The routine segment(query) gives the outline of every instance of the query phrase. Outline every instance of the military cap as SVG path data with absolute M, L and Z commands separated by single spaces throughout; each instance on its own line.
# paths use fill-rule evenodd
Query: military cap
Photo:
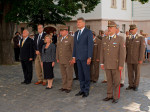
M 113 21 L 108 21 L 108 26 L 106 27 L 116 27 L 118 25 Z
M 60 30 L 68 30 L 68 27 L 66 26 L 60 26 Z
M 132 30 L 136 28 L 137 28 L 135 24 L 131 24 L 130 26 L 130 30 Z

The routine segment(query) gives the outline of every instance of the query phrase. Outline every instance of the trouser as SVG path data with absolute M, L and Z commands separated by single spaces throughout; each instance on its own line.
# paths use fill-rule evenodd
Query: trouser
M 90 85 L 90 65 L 87 65 L 87 61 L 85 60 L 77 60 L 78 72 L 80 84 L 80 91 L 85 93 L 89 93 Z
M 120 97 L 120 78 L 121 80 L 120 71 L 117 69 L 106 69 L 105 72 L 106 70 L 107 82 L 107 96 L 108 98 L 112 98 L 113 97 L 115 99 L 119 99 Z
M 72 89 L 73 77 L 73 65 L 72 67 L 69 63 L 67 64 L 60 64 L 61 73 L 62 77 L 62 88 L 65 89 L 71 90 Z
M 21 61 L 23 71 L 24 75 L 24 82 L 29 83 L 30 83 L 32 79 L 33 69 L 32 65 L 32 61 Z
M 97 61 L 92 61 L 90 67 L 90 77 L 92 81 L 98 81 L 99 75 L 99 62 Z
M 122 69 L 121 76 L 121 84 L 124 84 L 125 80 L 125 65 L 124 63 L 124 68 Z
M 127 63 L 128 73 L 128 78 L 129 86 L 132 87 L 138 87 L 139 86 L 140 76 L 140 64 L 131 64 Z
M 14 48 L 15 60 L 15 61 L 19 61 L 20 49 L 21 48 Z
M 44 81 L 42 82 L 46 82 L 46 79 L 44 79 L 43 68 L 42 70 L 41 61 L 41 56 L 39 55 L 37 55 L 35 61 L 35 68 L 37 77 L 39 82 Z
M 78 70 L 77 63 L 75 63 L 74 66 L 75 77 L 78 78 Z

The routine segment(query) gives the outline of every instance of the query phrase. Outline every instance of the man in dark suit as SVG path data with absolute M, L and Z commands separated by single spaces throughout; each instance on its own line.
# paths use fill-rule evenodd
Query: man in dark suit
M 41 60 L 41 56 L 42 48 L 44 44 L 44 38 L 46 34 L 47 33 L 43 32 L 44 28 L 43 29 L 43 25 L 38 25 L 38 34 L 35 35 L 34 41 L 35 55 L 36 53 L 35 64 L 35 68 L 38 80 L 35 84 L 37 85 L 42 84 L 43 84 L 44 87 L 46 84 L 46 79 L 45 81 L 44 76 L 42 71 Z
M 52 40 L 55 45 L 57 42 L 57 35 L 55 30 L 53 33 Z
M 84 18 L 78 18 L 77 21 L 77 26 L 79 30 L 75 33 L 74 40 L 73 58 L 72 62 L 74 63 L 77 62 L 78 72 L 80 84 L 80 89 L 79 93 L 76 94 L 76 96 L 78 96 L 82 95 L 82 97 L 87 97 L 89 95 L 90 83 L 90 66 L 91 60 L 93 53 L 93 36 L 92 31 L 88 30 L 90 29 L 85 28 L 85 22 Z
M 28 37 L 29 33 L 28 30 L 24 30 L 23 33 L 23 38 L 21 39 L 20 46 L 20 57 L 23 71 L 24 75 L 24 81 L 20 83 L 23 84 L 30 84 L 32 79 L 32 72 L 33 70 L 32 63 L 34 56 L 34 48 L 33 41 L 32 39 Z

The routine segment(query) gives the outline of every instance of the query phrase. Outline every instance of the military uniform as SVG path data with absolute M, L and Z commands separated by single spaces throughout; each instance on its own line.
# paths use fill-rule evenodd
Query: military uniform
M 93 40 L 94 42 L 93 53 L 93 57 L 92 57 L 90 69 L 92 69 L 90 71 L 91 81 L 97 82 L 99 77 L 99 61 L 96 60 L 100 60 L 100 54 L 101 40 L 95 37 Z
M 61 37 L 58 39 L 57 44 L 56 55 L 56 59 L 59 60 L 60 66 L 62 77 L 62 88 L 65 89 L 70 90 L 72 89 L 73 75 L 73 67 L 74 66 L 70 65 L 70 60 L 72 60 L 73 44 L 73 37 L 69 35 L 65 36 L 65 38 Z
M 133 88 L 138 88 L 139 84 L 140 76 L 140 66 L 139 61 L 143 61 L 144 57 L 145 47 L 145 42 L 144 37 L 140 36 L 142 35 L 136 34 L 134 37 L 131 35 L 127 38 L 126 43 L 126 48 L 127 54 L 126 59 L 128 71 L 128 73 L 129 87 L 135 89 Z M 135 25 L 131 25 L 130 28 L 131 30 L 136 27 Z
M 104 64 L 105 72 L 106 70 L 107 82 L 107 98 L 113 98 L 114 100 L 118 100 L 120 97 L 120 77 L 121 79 L 120 74 L 119 67 L 123 67 L 125 60 L 125 44 L 123 38 L 124 37 L 119 36 L 114 34 L 113 37 L 107 36 L 109 37 L 104 37 L 102 41 L 101 47 L 100 58 L 100 63 L 103 64 Z M 109 21 L 108 23 L 108 27 L 112 25 L 113 26 L 115 27 L 116 23 L 112 21 Z M 114 86 L 114 96 L 113 93 L 113 84 Z M 109 100 L 104 100 L 107 101 Z

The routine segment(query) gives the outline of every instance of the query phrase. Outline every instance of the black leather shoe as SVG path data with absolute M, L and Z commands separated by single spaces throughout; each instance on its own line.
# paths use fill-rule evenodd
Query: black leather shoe
M 49 88 L 51 87 L 47 87 L 44 89 L 52 89 L 54 87 Z
M 78 80 L 78 78 L 74 78 L 73 80 Z
M 129 85 L 126 89 L 126 90 L 130 90 L 134 88 L 130 86 Z
M 124 84 L 120 84 L 120 87 L 124 87 Z
M 28 84 L 27 85 L 31 83 L 32 82 L 27 82 L 24 84 Z
M 71 92 L 71 90 L 67 90 L 64 92 L 69 93 Z
M 108 101 L 113 99 L 114 98 L 109 98 L 107 97 L 102 100 L 104 101 Z
M 138 91 L 138 87 L 134 87 L 133 89 L 134 91 Z
M 26 84 L 26 82 L 24 81 L 22 82 L 20 83 L 22 84 Z
M 76 96 L 80 96 L 84 94 L 84 92 L 78 91 L 80 92 L 74 95 Z
M 117 99 L 113 99 L 112 103 L 118 103 L 119 100 Z
M 89 96 L 89 93 L 84 93 L 82 97 L 84 98 Z
M 61 91 L 66 91 L 66 89 L 60 88 L 62 89 L 58 89 Z

